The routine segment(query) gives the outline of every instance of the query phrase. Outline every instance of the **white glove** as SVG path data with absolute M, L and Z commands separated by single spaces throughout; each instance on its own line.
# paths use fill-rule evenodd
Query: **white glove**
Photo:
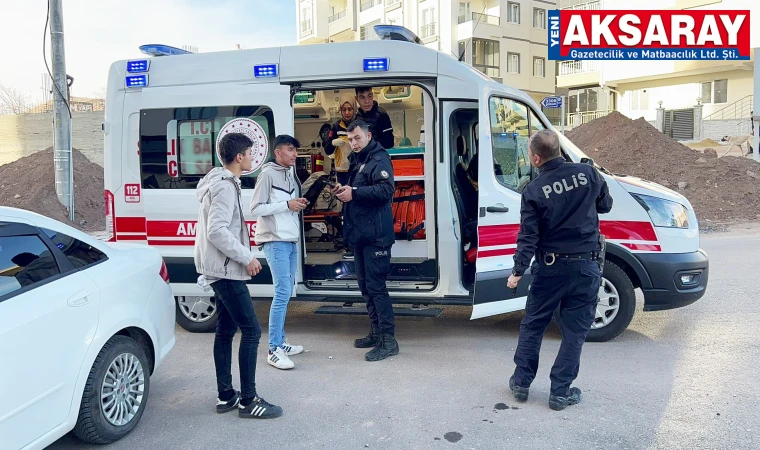
M 337 147 L 341 147 L 345 145 L 347 145 L 347 143 L 345 140 L 341 139 L 335 139 L 332 141 L 332 145 Z

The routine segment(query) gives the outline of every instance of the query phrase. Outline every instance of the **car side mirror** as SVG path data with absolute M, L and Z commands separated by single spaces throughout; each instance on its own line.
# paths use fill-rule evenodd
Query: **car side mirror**
M 594 161 L 593 159 L 584 157 L 580 161 L 580 163 L 589 165 L 594 166 Z

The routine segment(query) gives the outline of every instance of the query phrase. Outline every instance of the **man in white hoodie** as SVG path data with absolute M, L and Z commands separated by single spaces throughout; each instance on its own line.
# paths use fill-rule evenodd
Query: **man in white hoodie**
M 253 161 L 252 148 L 253 143 L 245 134 L 231 133 L 222 138 L 218 152 L 224 166 L 212 169 L 198 184 L 196 194 L 200 207 L 194 252 L 195 267 L 199 275 L 198 284 L 207 291 L 209 284 L 215 295 L 218 318 L 213 352 L 216 371 L 218 394 L 216 409 L 219 414 L 238 409 L 239 418 L 273 418 L 282 415 L 282 409 L 267 402 L 257 395 L 255 385 L 256 360 L 261 330 L 246 282 L 261 271 L 261 265 L 251 251 L 249 235 L 240 201 L 241 196 L 240 175 L 251 170 Z M 232 340 L 239 326 L 242 334 L 239 351 L 239 364 L 241 393 L 233 389 L 231 372 Z
M 286 341 L 284 327 L 288 304 L 293 289 L 297 267 L 297 245 L 300 234 L 300 219 L 299 214 L 308 204 L 307 200 L 300 197 L 300 186 L 294 170 L 298 154 L 297 149 L 301 144 L 293 137 L 286 134 L 275 137 L 273 161 L 266 163 L 257 179 L 251 203 L 251 215 L 257 219 L 255 241 L 263 250 L 274 281 L 274 295 L 270 310 L 269 323 L 269 350 L 267 362 L 278 369 L 290 369 L 295 366 L 289 356 L 300 354 L 304 350 L 302 346 L 292 345 Z

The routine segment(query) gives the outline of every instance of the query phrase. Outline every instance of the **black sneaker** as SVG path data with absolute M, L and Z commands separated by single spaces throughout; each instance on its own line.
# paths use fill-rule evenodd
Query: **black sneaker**
M 552 395 L 550 396 L 549 405 L 551 409 L 556 411 L 560 411 L 564 409 L 568 406 L 578 404 L 581 400 L 581 390 L 576 387 L 571 387 L 569 391 L 568 395 L 563 397 Z
M 369 348 L 376 347 L 380 342 L 380 336 L 378 332 L 373 328 L 368 335 L 360 339 L 356 339 L 354 343 L 354 347 L 359 348 Z
M 342 257 L 343 259 L 348 260 L 353 260 L 354 258 L 354 250 L 352 249 L 346 249 L 343 254 Z
M 278 406 L 270 404 L 263 399 L 257 396 L 249 405 L 245 406 L 241 403 L 238 408 L 239 417 L 243 418 L 266 419 L 275 418 L 282 415 L 282 408 Z
M 383 334 L 378 345 L 371 351 L 365 354 L 365 360 L 370 362 L 379 361 L 391 356 L 398 355 L 399 351 L 399 346 L 393 335 L 389 334 Z
M 514 381 L 514 374 L 509 380 L 509 387 L 515 399 L 519 402 L 525 402 L 528 400 L 529 392 L 529 388 L 525 387 L 517 386 Z
M 235 392 L 234 396 L 230 399 L 226 401 L 222 400 L 218 398 L 217 399 L 216 409 L 217 413 L 222 414 L 234 410 L 238 405 L 240 401 L 240 392 L 236 391 Z

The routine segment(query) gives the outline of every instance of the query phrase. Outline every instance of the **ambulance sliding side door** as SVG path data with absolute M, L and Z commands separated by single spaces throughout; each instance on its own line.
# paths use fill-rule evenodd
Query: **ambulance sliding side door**
M 534 175 L 528 156 L 528 139 L 533 132 L 544 128 L 530 108 L 522 101 L 509 98 L 505 95 L 486 86 L 481 93 L 478 132 L 479 137 L 478 204 L 478 252 L 474 293 L 472 319 L 524 309 L 531 276 L 529 270 L 525 275 L 514 292 L 507 287 L 507 280 L 511 274 L 520 224 L 521 191 Z

